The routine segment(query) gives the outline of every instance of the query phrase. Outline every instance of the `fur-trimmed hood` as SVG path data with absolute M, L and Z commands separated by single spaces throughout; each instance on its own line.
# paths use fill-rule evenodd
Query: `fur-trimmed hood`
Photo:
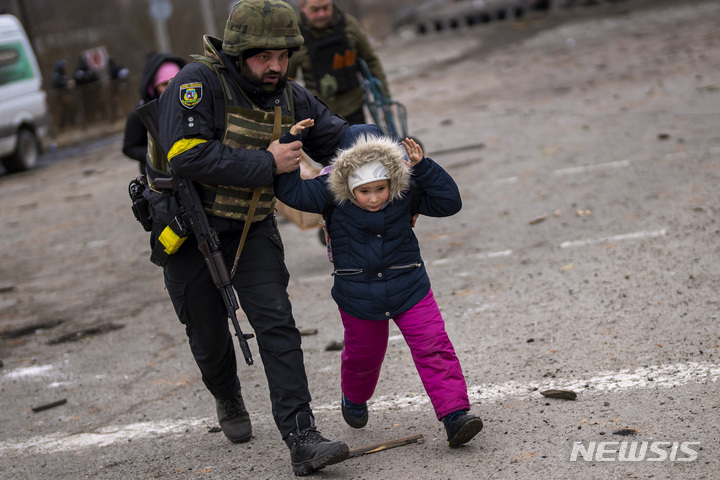
M 388 172 L 390 188 L 388 201 L 392 202 L 403 197 L 410 187 L 410 168 L 405 162 L 405 151 L 401 144 L 385 136 L 361 135 L 350 148 L 339 151 L 333 162 L 333 168 L 329 176 L 327 183 L 337 203 L 342 204 L 346 201 L 353 201 L 354 197 L 348 183 L 348 179 L 356 169 L 365 164 L 377 161 L 383 164 Z

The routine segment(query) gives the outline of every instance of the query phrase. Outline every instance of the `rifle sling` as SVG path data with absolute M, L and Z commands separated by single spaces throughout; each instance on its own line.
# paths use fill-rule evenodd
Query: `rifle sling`
M 256 187 L 254 190 L 253 195 L 247 216 L 233 264 L 233 267 L 231 273 L 231 278 L 234 277 L 235 272 L 251 224 L 253 219 L 254 215 L 261 193 L 261 187 Z M 282 121 L 282 112 L 280 106 L 275 106 L 274 109 L 275 114 L 273 132 L 271 142 L 280 138 Z

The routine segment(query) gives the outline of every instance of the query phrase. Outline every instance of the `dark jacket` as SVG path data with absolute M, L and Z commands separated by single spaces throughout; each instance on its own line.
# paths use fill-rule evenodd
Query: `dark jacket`
M 147 150 L 147 130 L 134 109 L 128 116 L 126 123 L 122 150 L 124 154 L 130 158 L 141 162 L 141 171 L 143 171 Z M 149 88 L 159 67 L 164 63 L 170 61 L 177 63 L 182 68 L 187 62 L 180 57 L 168 54 L 160 53 L 154 53 L 149 55 L 143 70 L 139 87 L 140 99 L 138 106 L 140 106 L 156 97 L 150 93 Z
M 328 196 L 333 194 L 335 205 L 327 222 L 332 248 L 334 271 L 333 299 L 343 311 L 355 317 L 373 320 L 389 319 L 408 310 L 426 296 L 430 288 L 430 282 L 411 223 L 411 198 L 409 191 L 411 180 L 420 194 L 418 213 L 434 217 L 450 216 L 458 212 L 462 205 L 458 189 L 452 178 L 436 163 L 427 157 L 415 165 L 409 175 L 403 163 L 403 155 L 398 144 L 383 138 L 379 145 L 372 137 L 367 140 L 360 140 L 351 148 L 340 153 L 329 175 L 303 181 L 296 172 L 276 176 L 275 189 L 277 198 L 289 206 L 307 212 L 322 213 Z M 390 200 L 386 207 L 377 212 L 369 212 L 354 204 L 347 182 L 348 176 L 372 155 L 372 160 L 380 157 L 390 173 Z M 378 149 L 385 149 L 385 154 L 377 156 Z
M 178 73 L 159 101 L 160 129 L 160 144 L 165 151 L 171 152 L 176 144 L 191 144 L 195 145 L 170 158 L 170 164 L 176 173 L 193 181 L 213 185 L 225 185 L 250 188 L 272 185 L 276 172 L 275 160 L 272 154 L 265 149 L 257 150 L 231 147 L 222 143 L 226 118 L 225 97 L 218 77 L 207 65 L 197 62 L 189 64 Z M 326 106 L 308 91 L 294 82 L 289 82 L 293 95 L 293 114 L 296 122 L 308 118 L 315 119 L 315 126 L 302 131 L 303 150 L 318 163 L 327 165 L 334 156 L 343 134 L 348 126 L 346 121 L 330 113 Z M 220 49 L 221 40 L 206 36 L 206 48 L 214 49 L 212 53 L 220 58 L 232 76 L 234 82 L 229 82 L 232 95 L 243 107 L 250 108 L 254 106 L 271 111 L 275 105 L 281 105 L 285 114 L 290 109 L 284 91 L 269 93 L 248 83 L 237 71 L 231 60 Z M 193 108 L 188 108 L 181 102 L 180 90 L 186 84 L 200 84 L 199 93 L 200 99 Z M 221 230 L 237 228 L 231 224 L 222 224 L 216 216 L 210 220 Z

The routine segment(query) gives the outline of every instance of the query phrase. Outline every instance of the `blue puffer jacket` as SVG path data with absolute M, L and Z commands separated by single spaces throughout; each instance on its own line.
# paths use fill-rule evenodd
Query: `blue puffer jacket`
M 390 319 L 412 307 L 426 296 L 430 288 L 430 282 L 411 223 L 411 208 L 410 181 L 420 194 L 418 214 L 435 217 L 449 216 L 458 212 L 462 205 L 458 188 L 449 174 L 429 158 L 425 158 L 409 170 L 403 161 L 403 153 L 398 144 L 386 138 L 369 138 L 358 141 L 352 148 L 339 152 L 330 175 L 302 181 L 298 171 L 277 176 L 275 182 L 275 195 L 286 205 L 307 212 L 322 213 L 328 196 L 334 195 L 335 205 L 328 220 L 328 227 L 331 240 L 334 270 L 333 298 L 342 310 L 355 317 L 374 320 Z M 379 159 L 388 168 L 390 179 L 390 199 L 385 208 L 377 212 L 369 212 L 357 206 L 347 185 L 347 178 L 361 164 Z

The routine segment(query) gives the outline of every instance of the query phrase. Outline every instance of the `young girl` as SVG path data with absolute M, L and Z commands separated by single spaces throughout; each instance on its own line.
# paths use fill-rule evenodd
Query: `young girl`
M 404 149 L 373 125 L 351 126 L 346 136 L 348 148 L 340 150 L 329 175 L 303 181 L 297 172 L 276 176 L 275 193 L 279 200 L 291 207 L 308 212 L 325 213 L 332 249 L 334 284 L 331 294 L 338 306 L 344 327 L 345 346 L 341 358 L 342 415 L 350 427 L 361 428 L 368 422 L 367 402 L 373 395 L 387 348 L 390 319 L 394 320 L 407 342 L 420 377 L 438 418 L 444 423 L 450 448 L 469 442 L 483 427 L 481 419 L 467 413 L 470 408 L 466 384 L 458 358 L 445 330 L 444 322 L 434 297 L 412 226 L 413 217 L 412 196 L 418 197 L 417 213 L 437 217 L 453 215 L 461 209 L 461 198 L 455 182 L 438 164 L 423 156 L 422 148 L 410 138 L 402 142 Z M 334 204 L 328 215 L 326 200 L 331 194 Z

